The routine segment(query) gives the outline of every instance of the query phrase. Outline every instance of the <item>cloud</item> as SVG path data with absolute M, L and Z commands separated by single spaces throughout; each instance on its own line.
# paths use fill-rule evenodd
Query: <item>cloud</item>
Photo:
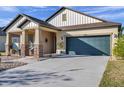
M 42 11 L 53 10 L 57 9 L 54 7 L 42 6 L 31 6 L 31 8 L 36 10 L 40 9 Z
M 81 8 L 83 7 L 77 9 L 87 14 L 89 14 L 100 18 L 109 20 L 113 20 L 113 21 L 124 17 L 124 11 L 123 13 L 124 7 L 124 6 L 102 6 L 98 7 L 87 7 Z
M 41 6 L 33 6 L 29 7 L 29 8 L 27 12 L 30 13 L 38 12 L 43 11 L 41 12 L 47 11 L 45 12 L 50 11 L 56 10 L 56 8 L 54 7 Z
M 0 6 L 0 11 L 4 11 L 11 12 L 18 12 L 19 11 L 18 8 L 17 8 L 13 6 Z
M 57 6 L 61 8 L 62 7 L 73 8 L 77 6 Z
M 85 13 L 94 14 L 106 12 L 111 11 L 117 11 L 123 9 L 124 9 L 124 7 L 122 6 L 104 6 L 106 7 L 101 7 L 91 8 L 86 10 Z
M 6 19 L 0 18 L 0 25 L 3 26 L 7 25 L 12 19 L 13 18 L 4 18 Z
M 31 6 L 34 8 L 40 8 L 44 9 L 45 8 L 49 8 L 46 6 Z
M 100 18 L 111 19 L 116 19 L 123 18 L 124 14 L 124 12 L 119 12 L 121 13 L 116 13 L 104 14 L 100 14 L 96 16 Z

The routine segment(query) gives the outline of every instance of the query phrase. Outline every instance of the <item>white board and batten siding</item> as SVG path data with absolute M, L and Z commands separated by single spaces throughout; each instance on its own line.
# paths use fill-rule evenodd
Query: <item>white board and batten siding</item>
M 29 24 L 25 25 L 23 29 L 28 29 L 38 27 L 38 24 L 35 23 L 31 21 Z
M 23 21 L 27 19 L 24 15 L 23 17 L 21 17 L 17 20 L 16 21 L 11 27 L 10 25 L 10 29 L 9 27 L 8 32 L 18 31 L 23 30 L 17 27 L 23 22 Z M 38 27 L 38 23 L 37 25 L 36 23 L 31 21 L 29 24 L 25 25 L 23 29 L 31 28 L 36 27 Z
M 90 17 L 86 15 L 81 14 L 67 9 L 66 9 L 62 11 L 54 17 L 52 19 L 48 20 L 49 23 L 53 25 L 58 27 L 65 26 L 77 25 L 82 24 L 88 24 L 92 23 L 103 22 L 101 20 L 94 18 Z M 66 21 L 62 21 L 62 15 L 65 14 L 66 14 L 67 20 Z

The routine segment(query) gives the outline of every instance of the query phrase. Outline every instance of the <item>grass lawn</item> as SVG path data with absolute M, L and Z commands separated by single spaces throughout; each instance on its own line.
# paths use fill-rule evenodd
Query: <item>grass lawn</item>
M 124 87 L 124 60 L 120 60 L 122 61 L 112 61 L 108 62 L 106 70 L 104 73 L 103 77 L 99 86 L 102 87 Z
M 4 56 L 5 54 L 5 52 L 0 52 L 1 56 Z

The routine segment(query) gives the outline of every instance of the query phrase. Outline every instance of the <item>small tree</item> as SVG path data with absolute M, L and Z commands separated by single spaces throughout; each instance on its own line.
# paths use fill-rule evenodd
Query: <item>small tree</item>
M 120 37 L 119 37 L 115 46 L 113 52 L 116 57 L 120 57 L 124 58 L 124 35 Z

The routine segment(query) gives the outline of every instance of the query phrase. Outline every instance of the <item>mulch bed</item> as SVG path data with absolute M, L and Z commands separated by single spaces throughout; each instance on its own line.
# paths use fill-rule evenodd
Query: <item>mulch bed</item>
M 9 69 L 14 68 L 25 65 L 28 63 L 20 62 L 0 62 L 0 71 L 3 71 Z

